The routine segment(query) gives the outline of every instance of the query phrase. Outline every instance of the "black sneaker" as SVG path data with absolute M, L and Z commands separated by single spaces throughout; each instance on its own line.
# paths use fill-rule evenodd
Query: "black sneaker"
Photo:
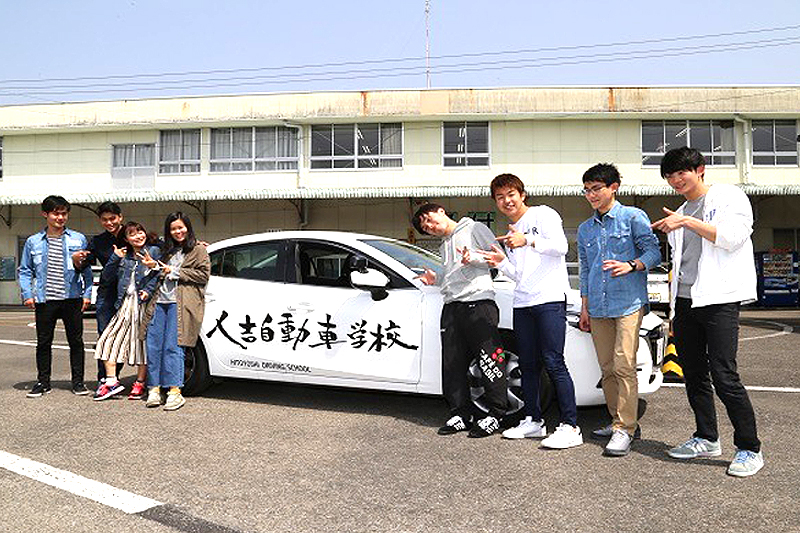
M 37 382 L 33 387 L 27 394 L 27 397 L 32 398 L 40 397 L 45 394 L 50 393 L 52 389 L 50 383 Z
M 86 388 L 85 384 L 81 381 L 73 384 L 71 389 L 73 394 L 77 395 L 82 396 L 90 394 L 90 391 Z
M 440 435 L 451 435 L 459 432 L 468 430 L 471 424 L 467 422 L 459 415 L 455 415 L 448 420 L 443 426 L 438 429 L 437 433 Z
M 488 416 L 477 421 L 476 425 L 468 432 L 468 437 L 475 438 L 480 438 L 489 436 L 497 432 L 500 428 L 498 420 L 492 416 Z

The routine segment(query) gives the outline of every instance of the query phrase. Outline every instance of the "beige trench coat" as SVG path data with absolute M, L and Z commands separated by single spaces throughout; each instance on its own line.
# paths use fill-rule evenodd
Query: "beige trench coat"
M 179 277 L 176 293 L 178 326 L 178 345 L 192 347 L 196 344 L 203 318 L 205 288 L 210 276 L 210 259 L 205 247 L 198 244 L 189 252 L 185 256 L 179 270 Z M 140 339 L 145 340 L 147 328 L 154 314 L 157 298 L 157 288 L 153 295 L 145 304 L 140 331 Z M 159 279 L 158 288 L 163 281 L 163 275 Z

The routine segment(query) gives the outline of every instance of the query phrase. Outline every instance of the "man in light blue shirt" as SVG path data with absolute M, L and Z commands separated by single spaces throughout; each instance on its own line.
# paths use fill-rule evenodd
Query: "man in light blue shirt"
M 591 332 L 602 374 L 602 386 L 612 423 L 591 433 L 596 438 L 610 438 L 604 453 L 611 456 L 624 456 L 629 452 L 632 440 L 640 435 L 637 418 L 638 390 L 636 359 L 641 321 L 649 306 L 647 287 L 647 271 L 661 262 L 658 242 L 650 226 L 650 220 L 642 210 L 620 204 L 615 198 L 622 178 L 614 164 L 597 164 L 583 174 L 584 193 L 595 213 L 579 226 L 577 239 L 580 265 L 580 290 L 583 304 L 579 324 L 582 330 Z
M 68 229 L 66 225 L 69 215 L 70 203 L 61 196 L 48 196 L 42 203 L 42 215 L 48 224 L 45 229 L 29 237 L 25 243 L 19 265 L 19 283 L 24 304 L 35 311 L 37 339 L 36 357 L 37 369 L 37 382 L 27 394 L 30 398 L 40 397 L 51 391 L 52 345 L 56 320 L 61 317 L 70 349 L 70 358 L 72 377 L 72 392 L 77 395 L 85 395 L 89 393 L 84 384 L 84 351 L 82 311 L 89 305 L 93 280 L 90 267 L 76 270 L 71 257 L 76 251 L 87 249 L 87 240 L 83 234 Z

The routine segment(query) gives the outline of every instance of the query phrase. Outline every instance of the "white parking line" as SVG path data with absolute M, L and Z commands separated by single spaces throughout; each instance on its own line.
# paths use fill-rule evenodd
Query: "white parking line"
M 794 329 L 792 326 L 782 323 L 763 320 L 758 320 L 758 322 L 775 326 L 780 327 L 781 331 L 771 333 L 752 337 L 741 337 L 739 341 L 752 340 L 756 340 L 770 338 L 774 337 L 781 336 L 793 333 Z
M 164 504 L 155 500 L 148 498 L 87 478 L 0 450 L 0 467 L 10 471 L 68 492 L 94 501 L 130 514 L 139 513 Z
M 745 389 L 749 391 L 768 392 L 798 393 L 800 393 L 800 388 L 790 387 L 781 387 L 759 386 L 746 386 Z M 662 383 L 662 387 L 675 388 L 685 388 L 685 385 L 682 383 L 668 383 L 664 382 L 666 383 Z
M 34 341 L 18 341 L 12 340 L 0 339 L 0 344 L 4 344 L 22 346 L 36 347 L 37 343 Z M 68 345 L 61 345 L 53 344 L 52 347 L 53 349 L 68 350 L 70 349 Z M 85 348 L 85 353 L 92 353 L 96 350 L 89 348 Z

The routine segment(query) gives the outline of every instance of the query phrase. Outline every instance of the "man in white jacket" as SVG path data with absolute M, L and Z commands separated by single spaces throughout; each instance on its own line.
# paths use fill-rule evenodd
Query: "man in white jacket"
M 724 184 L 709 185 L 704 182 L 705 158 L 693 148 L 683 147 L 666 152 L 661 163 L 661 174 L 686 201 L 677 211 L 663 210 L 667 216 L 653 223 L 652 227 L 668 234 L 673 260 L 673 280 L 671 284 L 671 315 L 679 360 L 683 370 L 688 399 L 695 416 L 697 430 L 688 441 L 667 451 L 672 458 L 686 459 L 721 456 L 713 394 L 715 390 L 724 405 L 734 429 L 735 456 L 727 471 L 731 476 L 744 477 L 757 473 L 764 465 L 752 404 L 738 374 L 736 361 L 740 304 L 756 299 L 756 277 L 751 237 L 753 221 L 752 209 L 746 194 L 736 186 Z

